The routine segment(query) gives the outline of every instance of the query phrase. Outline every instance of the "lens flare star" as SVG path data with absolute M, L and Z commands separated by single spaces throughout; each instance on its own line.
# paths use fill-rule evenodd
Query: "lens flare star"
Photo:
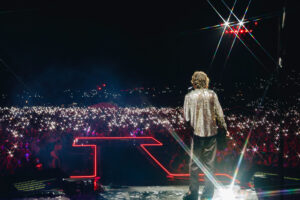
M 243 25 L 245 24 L 240 24 L 239 22 L 239 25 L 244 27 L 247 32 L 256 43 L 264 52 L 272 61 L 276 66 L 278 66 L 277 62 L 275 60 L 271 55 L 261 44 L 253 35 L 246 27 L 246 26 Z M 232 9 L 229 8 L 229 7 L 224 0 L 221 0 L 224 5 L 232 14 L 237 20 L 239 20 L 237 16 L 233 13 Z M 248 9 L 250 4 L 251 0 L 250 0 L 248 5 L 246 9 L 246 13 Z
M 238 33 L 234 32 L 234 31 L 229 25 L 230 30 L 233 31 L 233 32 L 240 41 L 250 53 L 257 61 L 266 71 L 269 71 L 265 66 L 260 60 L 252 51 L 244 42 L 239 36 Z M 207 1 L 212 8 L 223 21 L 225 23 L 226 21 L 217 10 L 212 3 L 208 0 Z
M 248 4 L 246 9 L 242 18 L 239 22 L 238 24 L 239 24 L 238 28 L 237 33 L 239 33 L 240 29 L 244 24 L 244 20 L 247 13 L 249 7 L 252 0 L 250 0 Z M 235 43 L 236 39 L 238 35 L 239 34 L 235 34 L 235 36 L 230 48 L 230 49 L 225 60 L 224 66 L 223 69 L 224 70 L 231 54 L 233 47 Z M 234 14 L 232 8 L 230 11 L 230 14 Z
M 225 32 L 227 28 L 227 26 L 228 28 L 230 24 L 229 22 L 231 15 L 231 13 L 230 13 L 228 18 L 227 21 L 224 22 L 224 28 L 221 36 L 219 40 L 215 51 L 212 58 L 211 62 L 209 66 L 209 70 L 210 69 L 216 56 L 218 50 L 222 40 Z M 233 10 L 236 4 L 237 0 L 235 0 L 234 4 L 233 5 L 231 10 Z

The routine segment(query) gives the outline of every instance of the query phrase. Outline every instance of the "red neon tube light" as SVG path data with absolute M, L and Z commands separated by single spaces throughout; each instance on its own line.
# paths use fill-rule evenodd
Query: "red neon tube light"
M 172 173 L 163 166 L 146 148 L 148 146 L 163 146 L 163 144 L 159 141 L 153 137 L 76 137 L 72 145 L 74 147 L 89 147 L 93 148 L 94 152 L 93 170 L 93 174 L 92 175 L 88 175 L 70 176 L 70 178 L 95 178 L 97 175 L 97 145 L 91 144 L 75 144 L 80 140 L 115 140 L 132 139 L 130 140 L 137 139 L 150 139 L 154 141 L 156 143 L 146 144 L 140 144 L 140 146 L 149 156 L 162 170 L 166 172 L 168 178 L 169 177 L 188 177 L 191 175 L 188 173 Z M 233 179 L 233 177 L 225 173 L 217 173 L 214 175 L 219 176 L 224 176 L 230 179 Z M 204 174 L 200 172 L 199 176 L 204 176 Z M 237 184 L 238 183 L 240 181 L 236 180 Z M 202 179 L 201 179 L 199 180 L 204 180 Z

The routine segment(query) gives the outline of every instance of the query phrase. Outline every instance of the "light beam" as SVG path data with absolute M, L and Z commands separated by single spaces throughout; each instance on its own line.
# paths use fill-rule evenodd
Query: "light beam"
M 249 1 L 243 16 L 241 20 L 240 20 L 238 24 L 239 24 L 237 33 L 238 33 L 239 33 L 239 31 L 242 25 L 243 26 L 244 24 L 244 20 L 249 7 L 252 0 Z M 226 58 L 223 69 L 224 71 L 224 67 L 225 68 L 230 56 L 234 45 L 237 37 L 237 35 L 236 33 L 236 36 L 235 36 L 230 48 L 230 49 Z M 232 10 L 229 11 L 233 14 L 234 14 Z
M 228 18 L 227 21 L 224 22 L 224 28 L 221 36 L 219 40 L 215 51 L 212 58 L 211 62 L 209 66 L 209 71 L 211 67 L 215 58 L 220 45 L 225 32 L 227 28 L 227 26 L 228 28 L 230 24 L 229 22 L 231 15 L 231 13 L 230 13 Z M 233 10 L 236 4 L 237 0 L 235 0 L 234 4 L 233 5 L 231 10 Z
M 240 41 L 246 48 L 251 54 L 259 63 L 259 65 L 260 63 L 262 67 L 263 66 L 266 71 L 270 71 L 268 70 L 267 70 L 265 66 L 258 58 L 249 48 L 238 35 L 236 32 L 235 34 Z M 207 1 L 213 9 L 217 14 L 223 21 L 225 23 L 226 21 L 216 9 L 213 5 L 209 0 L 207 0 Z M 229 27 L 233 32 L 233 30 L 229 25 Z
M 261 44 L 253 35 L 244 25 L 243 26 L 247 31 L 251 37 L 252 38 L 253 38 L 256 43 L 264 52 L 272 61 L 276 66 L 278 66 L 277 62 L 274 59 L 268 51 L 267 53 L 267 51 Z M 225 6 L 232 14 L 238 21 L 238 18 L 229 7 L 224 0 L 221 0 L 222 2 Z

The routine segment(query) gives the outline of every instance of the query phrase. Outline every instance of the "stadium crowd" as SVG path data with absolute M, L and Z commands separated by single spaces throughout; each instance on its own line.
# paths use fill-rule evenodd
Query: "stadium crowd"
M 186 91 L 175 86 L 168 86 L 160 88 L 150 87 L 142 87 L 118 91 L 110 89 L 108 85 L 102 84 L 96 89 L 82 93 L 66 90 L 61 96 L 65 104 L 61 106 L 60 102 L 48 103 L 51 99 L 39 95 L 21 94 L 17 97 L 18 108 L 6 103 L 11 101 L 6 94 L 1 94 L 0 121 L 0 174 L 14 173 L 16 169 L 24 167 L 41 166 L 43 161 L 39 155 L 46 143 L 52 143 L 50 156 L 53 161 L 49 166 L 54 168 L 58 159 L 57 153 L 62 148 L 60 144 L 62 136 L 69 135 L 72 139 L 76 136 L 153 136 L 165 144 L 172 143 L 177 144 L 169 132 L 176 132 L 182 140 L 188 144 L 191 131 L 184 122 L 182 110 L 182 102 Z M 223 106 L 229 133 L 228 148 L 217 153 L 217 163 L 236 163 L 248 135 L 251 134 L 244 156 L 245 163 L 250 163 L 263 166 L 274 167 L 278 166 L 280 149 L 280 136 L 283 135 L 284 147 L 284 166 L 290 168 L 300 167 L 300 100 L 299 95 L 300 75 L 292 71 L 280 85 L 269 89 L 267 97 L 261 98 L 268 81 L 261 79 L 257 80 L 254 85 L 241 83 L 237 83 L 229 90 L 224 91 L 223 86 L 216 84 L 211 86 L 217 93 Z M 180 153 L 181 148 L 178 144 L 178 149 L 171 149 L 172 155 L 168 155 L 171 159 L 168 165 L 171 171 L 178 172 L 186 171 L 188 167 L 188 156 Z M 280 87 L 281 94 L 278 94 L 278 87 Z M 230 169 L 229 165 L 223 168 Z M 291 96 L 290 90 L 294 91 Z
M 155 107 L 138 108 L 134 107 L 117 107 L 104 104 L 97 107 L 67 107 L 69 108 L 38 106 L 20 108 L 14 107 L 4 107 L 0 108 L 0 166 L 1 174 L 8 172 L 13 173 L 15 169 L 28 165 L 38 165 L 40 160 L 37 155 L 46 137 L 48 141 L 59 141 L 61 136 L 66 134 L 74 136 L 152 136 L 162 141 L 166 140 L 172 142 L 170 131 L 174 131 L 180 136 L 183 141 L 188 142 L 188 138 L 191 130 L 185 125 L 181 107 L 174 108 L 166 107 L 159 108 Z M 235 162 L 238 158 L 248 135 L 251 131 L 251 136 L 244 157 L 248 161 L 259 165 L 270 166 L 278 166 L 278 159 L 280 147 L 279 141 L 281 132 L 284 137 L 284 166 L 294 168 L 300 166 L 300 118 L 299 105 L 300 99 L 298 99 L 298 104 L 283 110 L 279 105 L 273 104 L 267 108 L 255 110 L 256 114 L 243 112 L 236 110 L 224 109 L 226 120 L 230 134 L 228 148 L 224 151 L 218 152 L 217 158 L 218 162 L 230 160 Z M 169 165 L 174 170 L 179 172 L 187 168 L 187 160 L 175 152 Z M 56 146 L 50 156 L 55 157 L 55 151 L 58 151 L 60 147 Z

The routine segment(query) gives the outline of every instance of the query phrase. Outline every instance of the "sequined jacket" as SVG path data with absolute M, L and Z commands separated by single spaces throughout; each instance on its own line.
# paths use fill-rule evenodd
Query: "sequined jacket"
M 184 117 L 186 121 L 190 122 L 190 124 L 194 130 L 194 134 L 201 137 L 208 137 L 216 135 L 218 127 L 227 130 L 227 126 L 224 117 L 223 111 L 216 94 L 213 90 L 207 89 L 196 89 L 186 94 L 184 102 Z

